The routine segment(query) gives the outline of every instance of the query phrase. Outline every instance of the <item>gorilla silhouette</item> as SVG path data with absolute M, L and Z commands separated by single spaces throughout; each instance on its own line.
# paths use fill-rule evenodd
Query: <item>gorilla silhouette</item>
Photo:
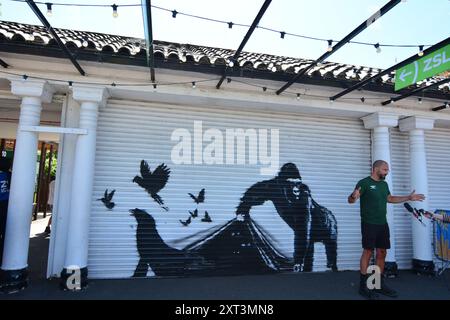
M 292 163 L 286 163 L 281 168 L 277 176 L 272 179 L 258 182 L 249 188 L 242 197 L 236 211 L 236 215 L 241 215 L 246 219 L 250 219 L 249 212 L 253 206 L 261 205 L 267 201 L 272 201 L 279 215 L 288 225 L 294 232 L 294 271 L 312 271 L 314 250 L 314 242 L 323 242 L 325 246 L 327 257 L 327 267 L 332 268 L 333 271 L 337 271 L 337 266 L 336 262 L 337 254 L 337 223 L 335 218 L 331 211 L 321 206 L 312 199 L 310 190 L 307 185 L 302 183 L 301 175 L 296 165 Z

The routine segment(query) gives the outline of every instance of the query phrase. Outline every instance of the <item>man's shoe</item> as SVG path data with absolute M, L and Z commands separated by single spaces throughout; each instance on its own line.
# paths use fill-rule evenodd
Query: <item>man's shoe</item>
M 397 297 L 398 297 L 398 293 L 394 290 L 386 285 L 384 281 L 382 280 L 381 284 L 381 288 L 380 289 L 376 289 L 376 292 L 383 295 L 394 298 Z
M 366 298 L 366 299 L 373 300 L 377 300 L 379 299 L 379 295 L 377 294 L 375 290 L 371 290 L 366 287 L 368 286 L 362 285 L 361 285 L 359 289 L 359 294 Z

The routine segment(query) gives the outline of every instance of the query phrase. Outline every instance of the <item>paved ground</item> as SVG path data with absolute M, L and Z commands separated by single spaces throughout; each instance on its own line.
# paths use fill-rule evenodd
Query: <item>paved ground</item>
M 45 276 L 48 242 L 48 237 L 43 233 L 47 220 L 41 218 L 33 222 L 30 243 L 30 285 L 25 291 L 8 295 L 0 294 L 0 300 L 21 299 L 139 299 L 166 300 L 292 300 L 305 299 L 314 300 L 343 299 L 348 300 L 361 299 L 357 292 L 359 277 L 358 272 L 350 271 L 295 274 L 291 273 L 263 275 L 233 276 L 223 277 L 144 279 L 110 280 L 91 280 L 87 289 L 80 292 L 65 292 L 60 290 L 58 279 L 46 280 Z M 399 299 L 436 300 L 450 300 L 450 269 L 440 276 L 434 277 L 416 275 L 409 271 L 401 271 L 399 277 L 395 279 L 388 279 L 388 284 L 399 292 Z

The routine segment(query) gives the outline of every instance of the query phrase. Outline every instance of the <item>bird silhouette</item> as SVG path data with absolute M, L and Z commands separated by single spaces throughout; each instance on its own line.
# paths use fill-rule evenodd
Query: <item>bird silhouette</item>
M 198 210 L 196 209 L 195 208 L 194 212 L 190 211 L 189 212 L 192 217 L 195 218 L 198 216 Z
M 115 206 L 115 203 L 111 201 L 115 192 L 115 190 L 111 191 L 112 192 L 108 194 L 108 189 L 106 189 L 103 198 L 97 199 L 102 201 L 106 208 L 111 209 Z
M 178 220 L 182 223 L 183 226 L 188 226 L 191 222 L 191 216 L 189 216 L 189 217 L 186 221 L 180 220 L 182 219 Z
M 142 177 L 138 176 L 134 176 L 133 182 L 137 183 L 140 187 L 144 188 L 147 192 L 164 210 L 168 211 L 169 209 L 164 206 L 164 202 L 160 196 L 157 193 L 164 188 L 169 178 L 170 174 L 170 169 L 163 163 L 156 168 L 152 173 L 148 164 L 145 160 L 142 160 L 140 166 L 140 172 Z
M 205 211 L 204 219 L 203 217 L 201 220 L 203 222 L 212 222 L 212 221 L 207 211 Z
M 205 198 L 205 189 L 203 188 L 199 193 L 197 197 L 190 193 L 188 193 L 190 197 L 194 200 L 194 202 L 198 204 L 204 202 Z

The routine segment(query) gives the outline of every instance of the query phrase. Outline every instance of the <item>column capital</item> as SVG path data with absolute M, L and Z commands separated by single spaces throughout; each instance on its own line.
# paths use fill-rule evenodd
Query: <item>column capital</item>
M 49 103 L 52 101 L 52 97 L 55 90 L 48 82 L 43 80 L 27 79 L 23 79 L 11 78 L 11 92 L 15 95 L 23 97 L 32 97 L 40 99 L 43 103 Z
M 108 89 L 104 87 L 98 87 L 89 85 L 77 84 L 73 84 L 73 99 L 81 103 L 84 102 L 90 102 L 97 103 L 101 107 L 105 106 L 107 100 L 110 95 Z
M 430 118 L 426 118 L 414 116 L 409 117 L 405 118 L 399 120 L 399 127 L 400 131 L 409 131 L 417 129 L 422 130 L 429 130 L 433 129 L 435 120 Z
M 394 127 L 398 125 L 398 115 L 386 113 L 382 113 L 378 112 L 377 113 L 373 113 L 362 118 L 361 119 L 364 123 L 365 128 L 368 129 L 373 129 L 377 127 Z

